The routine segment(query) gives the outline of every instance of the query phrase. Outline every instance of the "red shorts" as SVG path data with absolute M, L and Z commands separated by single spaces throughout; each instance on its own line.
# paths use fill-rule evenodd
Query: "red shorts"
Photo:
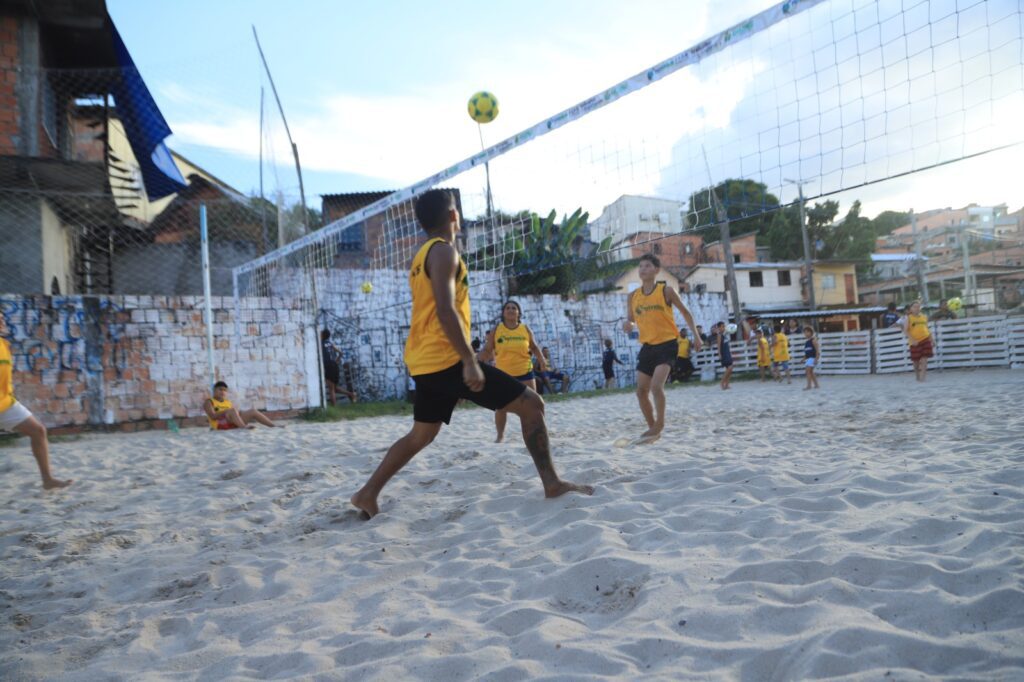
M 934 356 L 933 349 L 932 339 L 931 335 L 915 344 L 910 346 L 910 357 L 913 362 L 915 362 L 923 358 L 930 358 Z
M 231 430 L 239 428 L 234 424 L 227 421 L 218 421 L 217 424 L 216 430 Z

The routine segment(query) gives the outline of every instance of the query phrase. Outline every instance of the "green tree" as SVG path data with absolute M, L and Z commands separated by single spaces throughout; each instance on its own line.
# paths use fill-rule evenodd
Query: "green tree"
M 784 261 L 802 258 L 802 238 L 798 221 L 792 221 L 786 210 L 775 211 L 768 233 L 768 239 L 771 257 L 773 261 Z
M 766 185 L 749 179 L 727 179 L 714 188 L 715 193 L 725 210 L 730 222 L 730 231 L 732 235 L 748 234 L 755 231 L 759 238 L 757 243 L 764 243 L 769 232 L 774 212 L 779 208 L 779 199 L 768 191 Z M 705 243 L 717 241 L 721 238 L 717 215 L 708 187 L 690 195 L 689 201 L 690 211 L 688 227 L 692 229 L 700 229 Z
M 910 214 L 907 212 L 903 212 L 887 210 L 880 213 L 871 221 L 873 230 L 876 237 L 887 235 L 897 228 L 901 227 L 910 223 Z

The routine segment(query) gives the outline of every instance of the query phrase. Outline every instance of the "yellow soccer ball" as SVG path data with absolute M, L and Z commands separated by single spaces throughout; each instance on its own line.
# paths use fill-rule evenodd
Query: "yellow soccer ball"
M 365 294 L 369 294 L 373 291 L 373 286 L 371 282 L 365 281 L 361 286 L 361 291 Z
M 963 305 L 961 298 L 957 297 L 952 297 L 947 302 L 947 307 L 953 312 L 958 312 L 962 309 Z
M 498 102 L 494 94 L 485 91 L 474 93 L 468 102 L 468 112 L 470 117 L 475 121 L 481 124 L 489 123 L 495 119 L 499 112 Z

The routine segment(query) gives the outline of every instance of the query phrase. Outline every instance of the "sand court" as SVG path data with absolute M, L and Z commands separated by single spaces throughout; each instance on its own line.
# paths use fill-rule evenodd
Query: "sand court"
M 394 439 L 408 429 L 409 417 L 384 417 L 334 424 L 291 423 L 288 429 L 217 433 L 201 430 L 89 436 L 51 448 L 55 470 L 76 480 L 71 490 L 43 493 L 25 442 L 0 451 L 0 679 L 326 679 L 366 680 L 703 679 L 1009 679 L 1024 676 L 1024 415 L 1024 371 L 933 372 L 924 386 L 907 376 L 822 377 L 822 389 L 739 381 L 728 393 L 709 386 L 669 389 L 666 434 L 651 446 L 616 447 L 615 442 L 644 430 L 632 393 L 552 403 L 547 412 L 556 468 L 570 480 L 598 487 L 593 497 L 570 495 L 547 501 L 512 416 L 506 443 L 495 445 L 491 412 L 459 409 L 451 425 L 384 490 L 379 517 L 363 522 L 347 503 Z

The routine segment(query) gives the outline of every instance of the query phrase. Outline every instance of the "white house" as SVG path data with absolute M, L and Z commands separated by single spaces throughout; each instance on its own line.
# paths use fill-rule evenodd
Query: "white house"
M 800 282 L 801 266 L 799 262 L 770 262 L 747 263 L 734 263 L 741 308 L 754 311 L 798 308 L 803 306 L 802 294 Z M 726 282 L 726 265 L 722 263 L 705 263 L 695 267 L 684 280 L 691 293 L 728 293 Z
M 681 211 L 682 203 L 674 200 L 633 195 L 623 195 L 604 208 L 600 216 L 590 224 L 591 239 L 599 243 L 606 237 L 611 236 L 614 242 L 619 242 L 628 235 L 639 232 L 652 232 L 670 234 L 681 232 L 683 228 Z

